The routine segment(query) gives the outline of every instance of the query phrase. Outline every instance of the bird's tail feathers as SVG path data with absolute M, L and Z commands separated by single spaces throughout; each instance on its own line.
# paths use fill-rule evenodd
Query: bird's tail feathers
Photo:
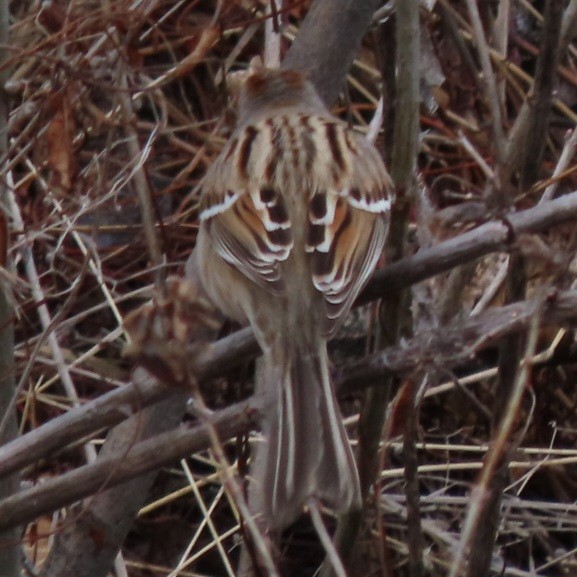
M 288 347 L 280 346 L 264 359 L 259 377 L 261 390 L 274 391 L 262 425 L 266 443 L 256 454 L 253 486 L 250 499 L 256 511 L 262 513 L 269 528 L 283 529 L 298 517 L 309 498 L 318 497 L 338 511 L 344 511 L 360 504 L 360 495 L 358 474 L 336 399 L 331 387 L 325 342 L 320 341 L 312 346 Z

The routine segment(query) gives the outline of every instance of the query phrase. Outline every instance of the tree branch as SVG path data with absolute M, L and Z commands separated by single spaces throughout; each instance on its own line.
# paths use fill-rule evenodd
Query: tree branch
M 511 250 L 514 246 L 514 237 L 524 233 L 533 233 L 577 218 L 577 191 L 531 209 L 513 214 L 508 219 L 508 225 L 503 221 L 493 221 L 378 271 L 361 296 L 359 305 L 395 292 L 462 264 L 493 252 Z M 145 407 L 180 390 L 150 379 L 146 380 L 139 377 L 138 382 L 108 393 L 45 424 L 0 448 L 0 478 L 49 456 L 55 452 L 80 439 L 112 426 L 135 414 Z M 256 356 L 260 350 L 249 328 L 206 346 L 194 360 L 195 372 L 200 382 L 226 374 L 240 363 Z
M 443 242 L 430 249 L 423 250 L 414 256 L 388 266 L 376 272 L 360 298 L 360 303 L 363 304 L 392 293 L 480 257 L 496 252 L 508 252 L 514 249 L 516 239 L 520 234 L 535 233 L 577 218 L 577 191 L 527 210 L 510 214 L 506 219 L 491 221 L 470 231 Z
M 531 300 L 492 310 L 463 322 L 444 327 L 441 331 L 427 331 L 401 346 L 391 347 L 335 375 L 335 383 L 340 393 L 349 393 L 390 374 L 410 371 L 429 363 L 453 367 L 470 360 L 473 355 L 505 335 L 525 329 L 533 322 L 537 307 L 542 307 L 542 321 L 548 325 L 555 325 L 577 319 L 577 290 L 559 293 L 551 292 L 544 304 L 542 299 Z M 173 462 L 192 453 L 208 448 L 210 443 L 208 426 L 201 425 L 184 425 L 176 429 L 136 444 L 128 451 L 120 455 L 103 458 L 0 501 L 0 531 L 26 522 L 86 497 Z M 224 440 L 256 428 L 261 408 L 260 402 L 253 397 L 246 401 L 214 413 L 212 423 L 220 438 Z
M 394 82 L 394 119 L 393 146 L 390 169 L 395 188 L 396 197 L 391 210 L 389 229 L 385 252 L 387 262 L 393 263 L 402 259 L 406 254 L 411 209 L 414 205 L 417 191 L 415 171 L 419 142 L 420 68 L 419 64 L 420 48 L 419 0 L 406 0 L 396 4 L 395 35 L 395 73 L 389 74 Z M 378 456 L 387 407 L 395 380 L 391 378 L 369 389 L 363 400 L 358 429 L 359 440 L 357 458 L 363 507 L 378 474 Z M 383 300 L 379 309 L 380 328 L 380 347 L 392 346 L 399 342 L 401 337 L 411 333 L 412 319 L 409 291 L 401 291 Z M 345 563 L 351 564 L 364 512 L 353 510 L 340 518 L 335 540 Z M 326 562 L 321 577 L 327 577 L 334 573 Z M 410 556 L 420 555 L 411 549 Z
M 344 80 L 358 51 L 363 36 L 370 24 L 372 18 L 381 1 L 377 0 L 315 0 L 296 37 L 282 65 L 283 68 L 301 70 L 307 72 L 321 97 L 329 106 L 336 99 L 343 86 Z
M 0 447 L 18 437 L 18 420 L 12 401 L 15 396 L 14 329 L 13 321 L 15 312 L 8 286 L 0 286 L 0 423 L 6 423 L 3 433 L 0 424 Z M 5 65 L 9 57 L 9 0 L 0 0 L 0 64 L 3 69 L 0 73 L 0 157 L 6 158 L 8 146 L 8 131 L 9 101 L 5 86 L 10 74 Z M 20 575 L 19 546 L 19 530 L 15 526 L 13 530 L 0 534 L 0 574 L 4 577 L 15 577 Z M 8 218 L 3 208 L 0 208 L 0 266 L 7 266 L 8 240 Z M 20 480 L 19 475 L 15 472 L 0 481 L 0 498 L 8 497 L 19 490 Z M 8 206 L 6 182 L 3 178 L 0 187 L 0 204 L 4 207 Z M 7 169 L 3 162 L 3 172 Z

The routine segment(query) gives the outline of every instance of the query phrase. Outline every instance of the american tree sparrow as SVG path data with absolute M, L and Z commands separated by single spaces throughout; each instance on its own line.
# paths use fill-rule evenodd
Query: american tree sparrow
M 249 495 L 250 505 L 261 514 L 268 529 L 281 530 L 297 518 L 310 497 L 322 498 L 340 512 L 360 504 L 358 474 L 329 377 L 326 340 L 333 335 L 373 271 L 385 241 L 393 187 L 381 157 L 373 145 L 330 114 L 311 84 L 300 71 L 258 69 L 249 74 L 239 91 L 237 126 L 225 147 L 207 173 L 202 190 L 198 252 L 200 274 L 207 291 L 225 314 L 242 322 L 248 320 L 265 355 L 257 373 L 257 392 L 266 397 L 267 407 L 262 425 L 266 443 L 257 452 Z

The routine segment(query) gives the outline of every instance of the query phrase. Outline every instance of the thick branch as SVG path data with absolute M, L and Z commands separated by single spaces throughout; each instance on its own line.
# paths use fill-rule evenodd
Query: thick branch
M 522 190 L 532 186 L 538 177 L 546 141 L 556 76 L 559 53 L 559 38 L 563 12 L 564 0 L 548 0 L 545 7 L 544 24 L 534 83 L 528 102 L 532 109 L 527 138 L 522 148 L 523 160 L 520 183 Z
M 363 304 L 392 293 L 485 255 L 495 252 L 507 252 L 514 248 L 516 236 L 527 233 L 535 233 L 577 218 L 577 191 L 531 209 L 511 214 L 506 220 L 492 221 L 447 241 L 440 243 L 434 247 L 420 252 L 414 256 L 393 264 L 375 273 L 360 299 Z
M 13 399 L 15 395 L 14 332 L 13 320 L 15 313 L 7 286 L 0 286 L 0 423 L 6 423 L 5 430 L 0 424 L 0 446 L 18 437 L 18 424 L 16 412 L 13 405 Z M 9 13 L 9 0 L 0 0 L 0 65 L 4 68 L 0 73 L 0 156 L 4 159 L 8 149 L 8 130 L 9 100 L 4 88 L 11 72 L 3 66 L 8 59 L 9 33 L 10 22 Z M 19 549 L 19 529 L 0 534 L 0 576 L 5 577 L 15 577 L 20 574 Z M 3 208 L 0 207 L 0 265 L 7 266 L 8 218 Z M 20 480 L 17 473 L 0 480 L 0 498 L 8 497 L 19 490 Z M 8 206 L 6 185 L 3 178 L 0 187 L 0 203 L 2 207 Z M 3 171 L 7 170 L 3 163 Z
M 137 444 L 127 453 L 115 457 L 101 458 L 91 464 L 80 467 L 68 473 L 27 490 L 0 502 L 0 530 L 32 520 L 38 516 L 71 504 L 94 493 L 108 489 L 130 479 L 176 461 L 187 455 L 210 447 L 210 434 L 207 426 L 184 426 Z M 254 418 L 257 414 L 254 408 L 249 412 L 247 403 L 234 405 L 215 414 L 213 423 L 222 438 L 229 438 L 255 426 Z
M 509 227 L 503 221 L 493 221 L 394 264 L 376 273 L 361 297 L 361 304 L 395 292 L 450 269 L 495 251 L 506 251 L 512 248 L 515 235 L 536 232 L 577 218 L 577 191 L 529 210 L 513 214 L 509 218 Z M 153 380 L 143 384 L 132 384 L 107 394 L 49 422 L 0 448 L 0 478 L 35 462 L 80 439 L 112 426 L 133 415 L 142 408 L 174 393 L 175 390 Z M 195 363 L 198 380 L 205 380 L 226 374 L 240 362 L 257 355 L 259 350 L 250 329 L 243 329 L 237 333 L 208 346 L 197 358 Z
M 386 262 L 393 263 L 406 257 L 410 215 L 416 196 L 415 168 L 419 144 L 420 68 L 419 64 L 420 48 L 419 0 L 407 0 L 396 3 L 395 35 L 394 118 L 393 145 L 390 169 L 395 188 L 396 199 L 392 206 L 388 236 L 385 248 Z M 357 457 L 362 501 L 364 505 L 378 473 L 380 443 L 389 396 L 394 380 L 390 379 L 367 391 L 361 409 L 358 430 L 359 439 Z M 381 339 L 380 347 L 396 345 L 405 332 L 411 333 L 412 319 L 409 291 L 402 291 L 382 301 L 379 312 Z M 364 513 L 362 509 L 350 511 L 340 519 L 336 535 L 337 548 L 346 564 L 351 565 Z M 326 563 L 321 577 L 333 576 Z M 410 557 L 420 556 L 420 552 L 410 550 Z
M 0 478 L 14 471 L 36 462 L 84 437 L 93 435 L 122 421 L 140 412 L 143 408 L 182 391 L 181 388 L 171 387 L 150 378 L 143 370 L 138 368 L 133 383 L 104 395 L 78 408 L 73 409 L 0 448 Z M 259 350 L 251 331 L 245 329 L 207 347 L 195 362 L 196 372 L 200 380 L 207 380 L 224 374 L 247 358 L 255 357 Z
M 101 490 L 90 499 L 84 501 L 82 515 L 67 517 L 63 527 L 57 532 L 48 556 L 43 564 L 42 577 L 78 577 L 87 576 L 94 577 L 108 575 L 121 546 L 158 475 L 159 470 L 151 470 L 148 474 L 138 476 L 109 490 Z M 136 442 L 155 437 L 178 426 L 186 409 L 186 395 L 177 395 L 158 403 L 125 421 L 110 431 L 99 454 L 97 462 L 129 453 Z M 101 535 L 101 544 L 98 548 L 93 547 L 95 534 Z
M 207 426 L 185 426 L 134 445 L 130 451 L 119 456 L 100 459 L 6 499 L 0 501 L 0 531 L 30 521 L 38 516 L 68 505 L 96 492 L 110 488 L 129 479 L 173 462 L 189 454 L 210 447 L 210 441 Z M 410 370 L 427 362 L 454 367 L 470 359 L 474 354 L 500 337 L 526 328 L 532 321 L 540 302 L 527 301 L 492 310 L 484 314 L 444 328 L 442 332 L 430 331 L 402 346 L 392 347 L 368 359 L 337 376 L 335 383 L 341 393 L 374 383 L 377 377 Z M 215 413 L 213 424 L 222 440 L 238 435 L 256 427 L 260 408 L 256 399 L 252 399 Z M 577 291 L 569 291 L 559 294 L 551 293 L 541 316 L 547 324 L 558 324 L 577 319 Z
M 336 99 L 342 87 L 344 78 L 350 69 L 364 35 L 376 10 L 381 2 L 377 0 L 315 0 L 287 56 L 282 64 L 283 68 L 302 70 L 307 72 L 324 101 L 330 104 Z

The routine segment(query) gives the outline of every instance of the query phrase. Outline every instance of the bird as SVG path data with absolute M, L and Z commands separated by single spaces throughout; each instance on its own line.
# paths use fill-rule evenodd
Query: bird
M 394 187 L 380 154 L 365 137 L 331 114 L 305 73 L 295 70 L 253 67 L 238 90 L 236 125 L 223 149 L 205 173 L 200 195 L 197 248 L 200 278 L 208 294 L 225 315 L 237 321 L 250 324 L 264 355 L 256 373 L 256 392 L 265 403 L 261 425 L 265 442 L 257 447 L 251 471 L 248 495 L 249 505 L 270 532 L 285 529 L 303 513 L 310 499 L 320 499 L 340 513 L 360 506 L 359 476 L 330 379 L 327 345 L 377 265 L 386 239 Z

